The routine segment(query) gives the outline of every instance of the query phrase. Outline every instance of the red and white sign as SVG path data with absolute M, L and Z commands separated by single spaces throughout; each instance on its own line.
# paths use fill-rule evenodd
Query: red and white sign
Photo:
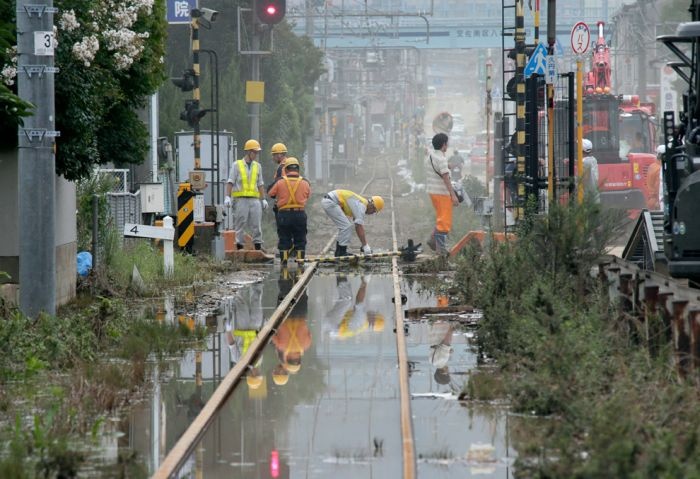
M 574 54 L 579 55 L 585 54 L 589 47 L 591 38 L 589 26 L 584 22 L 578 22 L 573 26 L 571 33 L 571 46 Z

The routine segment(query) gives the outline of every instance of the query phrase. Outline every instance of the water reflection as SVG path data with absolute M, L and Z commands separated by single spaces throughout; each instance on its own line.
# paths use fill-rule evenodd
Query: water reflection
M 384 330 L 384 316 L 376 311 L 368 310 L 365 300 L 366 292 L 371 277 L 365 275 L 359 276 L 360 282 L 354 295 L 353 288 L 347 276 L 339 275 L 336 279 L 336 296 L 332 308 L 328 311 L 325 326 L 332 338 L 347 339 L 365 332 L 380 332 Z

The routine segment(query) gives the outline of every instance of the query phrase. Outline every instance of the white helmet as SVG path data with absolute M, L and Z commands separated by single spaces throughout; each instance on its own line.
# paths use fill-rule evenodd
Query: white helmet
M 659 156 L 665 154 L 666 150 L 666 145 L 662 145 L 664 144 L 657 146 L 656 151 L 657 156 Z
M 591 141 L 587 139 L 583 139 L 582 144 L 582 148 L 584 152 L 591 152 L 592 150 L 592 143 Z

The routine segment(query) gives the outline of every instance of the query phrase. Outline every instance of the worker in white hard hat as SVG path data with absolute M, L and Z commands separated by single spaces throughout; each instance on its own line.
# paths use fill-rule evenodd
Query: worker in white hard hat
M 597 160 L 592 153 L 593 146 L 591 141 L 587 139 L 583 139 L 582 146 L 584 156 L 583 161 L 583 174 L 582 183 L 584 190 L 584 198 L 589 199 L 594 203 L 600 203 L 600 196 L 598 186 L 599 178 L 598 165 Z
M 385 200 L 380 196 L 364 197 L 350 190 L 338 189 L 325 194 L 321 204 L 327 216 L 331 219 L 338 229 L 335 256 L 347 256 L 347 248 L 351 239 L 353 224 L 361 245 L 361 253 L 366 254 L 371 254 L 372 250 L 367 242 L 364 225 L 365 216 L 377 213 L 383 209 Z
M 226 187 L 226 196 L 224 200 L 225 207 L 230 207 L 234 201 L 233 219 L 236 237 L 237 249 L 241 250 L 244 246 L 244 235 L 246 231 L 250 233 L 256 250 L 261 250 L 263 241 L 261 225 L 262 217 L 262 211 L 268 207 L 268 203 L 265 197 L 264 181 L 260 163 L 256 159 L 261 148 L 258 141 L 251 139 L 244 144 L 245 155 L 243 159 L 238 160 L 233 163 Z

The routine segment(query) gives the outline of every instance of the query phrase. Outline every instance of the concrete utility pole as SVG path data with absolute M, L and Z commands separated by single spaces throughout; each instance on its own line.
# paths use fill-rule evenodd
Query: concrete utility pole
M 19 252 L 20 310 L 28 316 L 35 317 L 42 311 L 54 316 L 56 311 L 55 211 L 55 138 L 58 134 L 55 129 L 54 75 L 58 71 L 54 66 L 54 54 L 53 15 L 56 11 L 51 0 L 18 0 L 16 13 L 18 61 L 17 70 L 18 94 L 20 98 L 35 105 L 34 115 L 24 118 L 24 126 L 18 128 L 19 214 Z

